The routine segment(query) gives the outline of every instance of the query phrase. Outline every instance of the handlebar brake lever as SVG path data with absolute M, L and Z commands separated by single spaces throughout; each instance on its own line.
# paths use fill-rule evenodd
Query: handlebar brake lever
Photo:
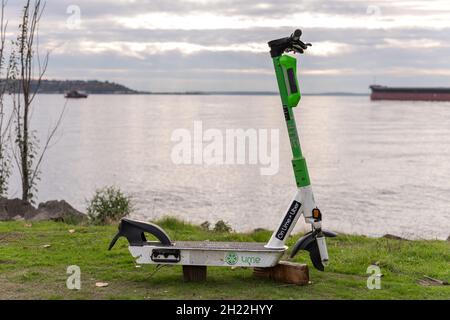
M 301 48 L 305 50 L 308 49 L 306 48 L 313 45 L 310 43 L 304 43 L 303 41 L 299 40 L 298 43 Z
M 289 50 L 302 54 L 304 53 L 304 48 L 303 48 L 300 46 L 295 44 L 290 48 L 289 49 Z

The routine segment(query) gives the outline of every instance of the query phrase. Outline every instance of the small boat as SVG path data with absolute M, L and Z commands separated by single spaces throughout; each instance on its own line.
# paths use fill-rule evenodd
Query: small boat
M 73 91 L 70 91 L 65 94 L 65 98 L 87 98 L 88 96 L 87 94 L 79 92 L 75 90 L 71 90 Z

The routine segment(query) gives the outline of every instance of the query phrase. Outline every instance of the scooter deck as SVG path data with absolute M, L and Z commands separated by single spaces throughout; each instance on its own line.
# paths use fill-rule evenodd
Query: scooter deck
M 168 245 L 163 245 L 157 242 L 147 242 L 140 246 L 129 246 L 130 253 L 135 257 L 137 263 L 148 264 L 173 264 L 203 266 L 230 266 L 253 267 L 270 267 L 275 266 L 288 247 L 276 248 L 265 248 L 266 243 L 250 242 L 226 242 L 204 241 L 175 241 Z
M 275 249 L 271 248 L 267 248 L 264 246 L 268 243 L 248 242 L 226 242 L 204 241 L 174 241 L 173 245 L 169 247 L 174 249 L 193 250 L 201 250 L 228 251 L 241 251 L 264 252 L 274 252 L 285 251 L 285 248 L 279 248 Z

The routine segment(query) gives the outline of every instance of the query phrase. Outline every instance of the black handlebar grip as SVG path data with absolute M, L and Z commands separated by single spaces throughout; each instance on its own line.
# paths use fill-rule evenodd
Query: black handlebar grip
M 296 29 L 292 35 L 291 36 L 292 39 L 296 41 L 299 40 L 302 34 L 302 31 L 300 29 Z

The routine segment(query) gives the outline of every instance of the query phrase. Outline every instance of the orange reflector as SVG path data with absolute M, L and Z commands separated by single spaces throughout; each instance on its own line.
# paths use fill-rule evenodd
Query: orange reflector
M 318 219 L 320 216 L 320 210 L 316 208 L 314 210 L 313 208 L 312 215 L 313 213 L 313 218 Z

